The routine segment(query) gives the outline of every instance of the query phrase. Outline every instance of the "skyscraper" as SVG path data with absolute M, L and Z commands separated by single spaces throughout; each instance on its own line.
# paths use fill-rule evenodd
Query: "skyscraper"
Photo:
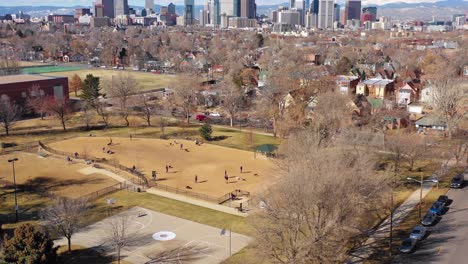
M 319 3 L 318 18 L 318 22 L 317 27 L 322 29 L 326 29 L 333 28 L 333 24 L 334 4 L 334 0 L 320 0 Z
M 193 25 L 194 23 L 194 0 L 185 0 L 185 10 L 184 15 L 185 25 Z
M 319 0 L 312 0 L 312 5 L 311 3 L 310 10 L 313 15 L 314 14 L 318 15 L 319 5 Z
M 128 0 L 115 0 L 114 3 L 114 14 L 115 16 L 128 15 L 129 13 L 129 11 Z
M 210 13 L 211 23 L 211 24 L 216 25 L 220 25 L 220 5 L 220 0 L 213 0 Z
M 172 3 L 171 2 L 168 6 L 168 13 L 173 14 L 175 14 L 175 5 Z
M 150 9 L 154 10 L 154 0 L 145 0 L 145 8 L 146 10 L 150 10 Z
M 346 22 L 348 20 L 356 19 L 359 20 L 361 15 L 361 0 L 347 0 L 346 5 L 345 18 Z
M 240 17 L 245 17 L 250 19 L 254 19 L 256 16 L 256 7 L 255 0 L 240 0 Z
M 333 21 L 335 22 L 339 22 L 340 20 L 340 10 L 341 12 L 340 5 L 338 4 L 334 4 L 334 17 Z
M 295 0 L 290 0 L 289 3 L 289 8 L 291 9 L 296 7 L 295 2 Z
M 96 0 L 95 2 L 95 10 L 94 16 L 97 17 L 105 17 L 114 18 L 115 16 L 114 4 L 114 0 Z M 96 10 L 96 9 L 100 9 L 98 10 Z

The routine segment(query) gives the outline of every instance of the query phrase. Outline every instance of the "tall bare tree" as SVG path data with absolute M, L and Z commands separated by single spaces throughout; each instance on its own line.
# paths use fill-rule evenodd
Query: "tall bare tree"
M 1 57 L 0 60 L 0 76 L 11 75 L 19 74 L 20 73 L 19 62 L 13 59 L 8 58 L 4 57 Z
M 72 116 L 72 108 L 70 104 L 69 100 L 56 100 L 52 97 L 46 99 L 46 103 L 45 108 L 46 112 L 58 119 L 60 122 L 64 131 L 66 131 L 66 125 L 67 121 L 69 121 Z
M 468 91 L 467 85 L 460 85 L 460 80 L 456 79 L 452 76 L 448 74 L 444 74 L 438 78 L 435 82 L 433 86 L 433 94 L 432 96 L 434 109 L 436 114 L 447 126 L 448 137 L 451 138 L 460 121 L 464 118 L 461 110 L 462 106 L 462 102 L 466 99 L 466 94 Z
M 170 99 L 173 103 L 181 108 L 186 119 L 187 125 L 190 120 L 190 114 L 195 110 L 197 101 L 197 93 L 199 86 L 199 81 L 196 76 L 188 75 L 181 75 L 177 80 L 177 82 L 173 84 L 174 94 Z
M 305 263 L 333 263 L 344 262 L 348 250 L 347 246 L 354 236 L 369 229 L 361 224 L 368 211 L 378 204 L 366 202 L 380 199 L 385 192 L 385 177 L 373 173 L 373 160 L 365 151 L 361 152 L 356 150 L 342 149 L 338 146 L 331 148 L 317 147 L 319 138 L 316 133 L 305 130 L 291 134 L 286 144 L 282 146 L 281 151 L 285 156 L 284 161 L 279 161 L 281 178 L 278 184 L 268 190 L 261 198 L 265 206 L 262 210 L 252 216 L 251 222 L 256 231 L 257 249 L 259 253 L 269 258 L 270 263 L 300 264 Z
M 127 128 L 130 124 L 128 118 L 131 112 L 131 110 L 128 104 L 130 98 L 137 90 L 138 83 L 135 78 L 128 74 L 121 74 L 116 77 L 112 77 L 112 80 L 107 88 L 109 94 L 117 100 L 119 105 L 119 114 L 125 121 Z
M 45 95 L 41 92 L 40 87 L 39 85 L 34 85 L 29 89 L 28 93 L 29 95 L 26 100 L 26 106 L 33 110 L 36 114 L 40 114 L 41 120 L 45 119 L 44 118 L 44 115 L 46 111 L 46 102 Z
M 16 122 L 20 117 L 22 112 L 21 108 L 17 105 L 13 103 L 8 100 L 0 100 L 0 121 L 5 131 L 6 135 L 9 135 L 10 129 L 14 126 Z
M 128 245 L 130 241 L 129 230 L 130 220 L 128 216 L 119 216 L 114 218 L 110 221 L 108 233 L 109 244 L 114 248 L 117 255 L 117 263 L 121 264 L 120 263 L 121 259 L 121 252 L 124 247 Z
M 151 102 L 151 98 L 148 96 L 144 94 L 140 95 L 136 98 L 136 104 L 140 107 L 142 114 L 141 113 L 141 118 L 146 122 L 147 126 L 151 126 L 152 125 L 151 120 L 152 116 L 156 113 L 156 106 Z
M 223 108 L 228 112 L 230 120 L 230 126 L 233 127 L 233 121 L 235 117 L 236 114 L 241 107 L 243 102 L 243 94 L 241 88 L 237 86 L 237 85 L 230 81 L 226 81 L 221 84 L 222 89 L 222 93 L 221 97 L 222 103 Z
M 85 211 L 88 209 L 88 204 L 86 200 L 82 199 L 73 199 L 62 197 L 55 199 L 52 205 L 49 206 L 41 212 L 42 219 L 45 221 L 47 227 L 52 229 L 59 234 L 63 236 L 67 239 L 68 245 L 68 252 L 71 252 L 71 238 L 74 233 L 82 226 Z

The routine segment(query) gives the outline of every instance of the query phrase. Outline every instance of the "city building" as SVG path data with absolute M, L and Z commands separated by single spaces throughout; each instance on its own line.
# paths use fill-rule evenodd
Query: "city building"
M 293 10 L 283 10 L 278 13 L 278 23 L 281 24 L 285 24 L 293 26 L 301 24 L 300 23 L 300 13 L 297 11 Z
M 44 96 L 45 97 L 53 97 L 56 101 L 70 98 L 69 97 L 68 77 L 55 77 L 39 75 L 30 75 L 23 74 L 19 75 L 0 76 L 0 100 L 8 100 L 22 105 L 28 97 Z M 38 91 L 33 91 L 30 89 L 34 86 L 40 87 Z
M 361 20 L 363 22 L 368 21 L 375 22 L 377 19 L 377 7 L 364 7 L 363 9 L 362 7 L 362 11 Z
M 90 22 L 90 27 L 93 28 L 105 27 L 110 26 L 110 18 L 106 17 L 91 17 Z
M 185 0 L 185 9 L 184 13 L 185 25 L 193 25 L 194 23 L 194 0 Z
M 256 18 L 256 7 L 255 0 L 240 0 L 240 17 L 243 17 L 251 19 Z
M 104 17 L 113 18 L 115 17 L 114 0 L 96 0 L 95 3 L 95 9 L 94 16 L 97 17 Z M 96 10 L 99 8 L 101 10 Z
M 58 23 L 74 23 L 75 21 L 75 17 L 72 15 L 61 15 L 53 14 L 48 16 L 47 19 L 49 22 Z
M 229 20 L 229 27 L 238 28 L 254 28 L 258 26 L 257 21 L 256 19 L 251 19 L 244 17 L 230 17 Z
M 78 19 L 80 17 L 86 15 L 91 15 L 91 10 L 88 8 L 77 8 L 76 10 L 75 8 L 74 18 Z
M 210 14 L 210 21 L 212 25 L 220 25 L 220 4 L 220 0 L 213 0 L 211 7 Z
M 339 4 L 334 4 L 334 16 L 333 21 L 335 22 L 339 22 L 340 20 L 340 16 L 341 8 Z
M 361 16 L 361 0 L 347 0 L 345 6 L 345 21 L 355 19 L 359 20 Z
M 129 11 L 128 0 L 115 0 L 114 3 L 114 10 L 115 8 L 114 15 L 115 17 L 124 15 L 128 15 L 129 13 Z
M 220 1 L 220 14 L 225 14 L 228 16 L 232 16 L 236 17 L 240 16 L 240 1 L 242 0 L 224 0 Z
M 334 5 L 334 1 L 332 0 L 320 0 L 319 3 L 319 7 L 318 18 L 317 27 L 321 29 L 328 29 L 333 28 L 333 23 Z
M 148 10 L 154 10 L 154 0 L 145 0 L 145 9 Z
M 176 14 L 175 9 L 175 5 L 172 3 L 171 2 L 168 6 L 168 13 L 172 14 Z

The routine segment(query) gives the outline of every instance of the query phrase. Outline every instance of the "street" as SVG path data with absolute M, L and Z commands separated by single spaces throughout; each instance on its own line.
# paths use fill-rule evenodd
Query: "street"
M 434 226 L 429 228 L 430 232 L 427 238 L 420 243 L 416 252 L 406 255 L 400 255 L 395 258 L 394 263 L 429 263 L 452 264 L 458 264 L 467 263 L 468 249 L 468 187 L 461 189 L 451 189 L 447 194 L 449 198 L 454 201 L 449 206 L 449 210 L 442 217 L 439 223 Z

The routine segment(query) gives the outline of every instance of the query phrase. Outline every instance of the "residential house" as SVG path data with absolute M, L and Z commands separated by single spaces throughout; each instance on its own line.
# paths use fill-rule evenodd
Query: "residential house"
M 422 119 L 417 120 L 415 124 L 416 128 L 420 131 L 429 130 L 434 130 L 445 131 L 447 127 L 446 123 L 439 118 L 435 116 L 431 115 L 430 115 L 420 118 Z
M 426 104 L 430 105 L 432 104 L 434 99 L 433 98 L 433 94 L 434 90 L 433 86 L 427 86 L 423 88 L 422 89 L 420 95 L 420 102 Z
M 339 88 L 339 90 L 342 94 L 347 95 L 356 94 L 356 87 L 360 80 L 360 77 L 356 76 L 350 76 L 340 75 L 336 77 L 336 82 Z
M 397 89 L 396 94 L 396 98 L 398 106 L 402 107 L 406 107 L 407 106 L 411 103 L 415 102 L 418 100 L 420 91 L 419 88 L 420 86 L 415 84 L 411 82 L 407 83 L 408 82 L 403 82 Z
M 394 81 L 389 79 L 383 79 L 371 78 L 373 79 L 368 79 L 361 82 L 357 85 L 356 90 L 356 94 L 360 94 L 378 99 L 391 99 L 394 95 Z

